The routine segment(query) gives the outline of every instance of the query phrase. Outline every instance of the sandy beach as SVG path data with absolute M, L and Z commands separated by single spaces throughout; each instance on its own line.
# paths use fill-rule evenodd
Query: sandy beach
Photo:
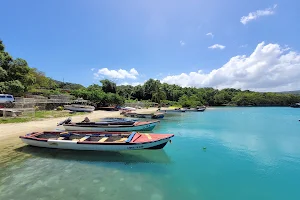
M 52 131 L 59 127 L 57 127 L 57 123 L 67 118 L 64 118 L 66 117 L 62 118 L 43 119 L 39 121 L 33 121 L 22 123 L 20 123 L 0 124 L 0 138 L 2 141 L 11 137 L 15 137 L 26 134 L 30 132 L 39 131 Z M 75 121 L 73 122 L 81 121 L 86 117 L 87 117 L 91 120 L 99 120 L 100 118 L 109 117 L 122 117 L 118 111 L 95 111 L 92 113 L 88 113 L 85 115 L 72 116 L 72 121 Z M 155 112 L 158 108 L 150 108 L 148 109 L 139 109 L 135 112 L 140 113 L 151 113 Z

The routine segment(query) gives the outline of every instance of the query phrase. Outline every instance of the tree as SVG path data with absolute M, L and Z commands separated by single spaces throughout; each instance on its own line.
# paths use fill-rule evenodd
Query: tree
M 31 68 L 30 68 L 25 60 L 18 58 L 9 63 L 9 68 L 7 71 L 9 79 L 7 80 L 18 80 L 26 87 L 31 85 L 35 82 L 35 78 L 32 74 L 28 73 L 31 71 Z
M 144 87 L 140 85 L 138 85 L 134 87 L 131 95 L 132 97 L 132 98 L 140 100 L 144 99 L 145 94 Z
M 129 85 L 121 85 L 117 87 L 117 94 L 125 98 L 126 99 L 130 99 L 132 96 L 133 90 L 133 86 Z
M 161 83 L 158 81 L 153 79 L 149 79 L 149 80 L 145 82 L 144 87 L 144 97 L 143 99 L 147 100 L 152 99 L 152 93 L 156 91 L 158 86 Z
M 0 92 L 3 93 L 7 93 L 16 95 L 20 95 L 24 93 L 25 88 L 20 81 L 16 80 L 13 81 L 1 82 L 0 83 Z
M 7 76 L 7 72 L 1 67 L 0 68 L 0 82 L 2 82 L 6 80 Z
M 116 83 L 113 82 L 107 79 L 99 81 L 102 83 L 102 90 L 107 93 L 116 93 Z
M 5 48 L 5 47 L 2 40 L 0 38 L 0 52 L 3 52 Z

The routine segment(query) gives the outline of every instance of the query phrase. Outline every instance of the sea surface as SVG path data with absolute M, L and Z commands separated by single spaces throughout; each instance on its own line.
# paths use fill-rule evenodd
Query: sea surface
M 109 153 L 101 152 L 86 152 L 66 150 L 53 150 L 27 146 L 20 143 L 16 146 L 14 142 L 1 149 L 0 166 L 0 200 L 48 200 L 53 199 L 66 200 L 70 199 L 99 200 L 120 200 L 124 199 L 137 200 L 232 200 L 251 200 L 255 199 L 270 200 L 300 200 L 300 121 L 300 109 L 280 107 L 258 108 L 254 107 L 242 108 L 225 108 L 208 109 L 202 113 L 195 112 L 167 114 L 160 124 L 152 131 L 159 133 L 171 133 L 176 134 L 171 143 L 167 144 L 163 150 L 139 151 Z

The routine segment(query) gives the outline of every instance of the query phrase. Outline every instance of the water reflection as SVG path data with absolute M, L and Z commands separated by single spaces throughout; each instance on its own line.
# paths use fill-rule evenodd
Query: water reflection
M 112 152 L 90 151 L 78 151 L 74 150 L 52 149 L 42 148 L 30 146 L 24 146 L 19 148 L 15 149 L 16 152 L 20 152 L 32 155 L 36 157 L 55 159 L 64 160 L 76 161 L 80 161 L 92 163 L 97 162 L 115 162 L 127 164 L 148 163 L 160 163 L 167 164 L 171 163 L 171 160 L 164 150 L 139 150 L 128 152 L 129 151 L 119 152 Z

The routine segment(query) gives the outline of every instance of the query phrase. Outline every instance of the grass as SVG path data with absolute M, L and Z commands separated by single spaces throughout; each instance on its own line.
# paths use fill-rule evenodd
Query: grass
M 33 121 L 41 119 L 50 118 L 68 117 L 71 116 L 87 114 L 83 112 L 75 113 L 71 113 L 67 111 L 37 111 L 31 114 L 23 115 L 19 117 L 5 117 L 7 118 L 0 117 L 0 124 L 11 123 L 20 123 L 24 122 Z

